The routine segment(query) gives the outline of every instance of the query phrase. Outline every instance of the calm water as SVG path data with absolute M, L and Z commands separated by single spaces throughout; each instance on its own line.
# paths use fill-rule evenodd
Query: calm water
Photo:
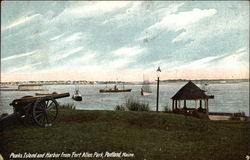
M 126 88 L 132 88 L 132 91 L 127 93 L 99 93 L 99 89 L 105 88 L 105 85 L 80 85 L 80 91 L 83 97 L 83 101 L 79 102 L 74 101 L 71 97 L 63 98 L 58 100 L 59 103 L 74 103 L 77 109 L 90 110 L 113 110 L 117 104 L 122 104 L 127 98 L 132 97 L 136 99 L 141 102 L 148 103 L 151 109 L 155 111 L 156 101 L 156 85 L 151 85 L 152 90 L 153 94 L 149 96 L 141 96 L 140 91 L 141 85 L 127 85 Z M 208 91 L 213 94 L 215 98 L 209 100 L 209 111 L 214 112 L 237 112 L 242 111 L 249 115 L 249 83 L 236 83 L 234 84 L 210 84 L 208 87 Z M 12 113 L 12 107 L 8 105 L 15 99 L 27 95 L 35 95 L 36 91 L 0 91 L 0 113 Z M 159 110 L 163 110 L 164 106 L 168 105 L 170 107 L 172 106 L 172 102 L 170 98 L 186 83 L 170 83 L 168 84 L 161 84 L 160 87 Z M 75 87 L 74 85 L 48 85 L 43 87 L 49 89 L 49 91 L 43 91 L 38 93 L 48 93 L 55 92 L 59 93 L 68 92 L 73 95 Z M 195 101 L 191 101 L 188 103 L 188 107 L 193 107 Z M 112 87 L 112 85 L 109 86 Z

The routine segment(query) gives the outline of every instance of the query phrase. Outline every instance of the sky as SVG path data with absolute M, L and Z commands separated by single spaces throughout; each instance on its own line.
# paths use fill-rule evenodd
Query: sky
M 1 81 L 62 80 L 78 80 L 101 81 L 113 80 L 126 81 L 142 81 L 143 75 L 147 75 L 152 82 L 158 75 L 162 79 L 226 79 L 249 78 L 249 1 L 137 1 L 70 1 L 19 1 L 4 1 L 1 5 Z M 162 71 L 159 75 L 156 71 L 159 65 Z

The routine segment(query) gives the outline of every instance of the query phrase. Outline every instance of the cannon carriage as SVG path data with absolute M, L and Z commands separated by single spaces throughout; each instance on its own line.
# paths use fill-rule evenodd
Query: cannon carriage
M 69 93 L 65 93 L 59 94 L 56 93 L 52 94 L 48 94 L 40 96 L 25 96 L 19 99 L 14 99 L 10 105 L 13 106 L 14 113 L 2 119 L 1 118 L 1 122 L 12 117 L 19 117 L 27 121 L 31 120 L 41 127 L 46 127 L 50 126 L 54 123 L 57 118 L 59 109 L 59 106 L 56 100 L 60 98 L 69 97 L 70 95 Z

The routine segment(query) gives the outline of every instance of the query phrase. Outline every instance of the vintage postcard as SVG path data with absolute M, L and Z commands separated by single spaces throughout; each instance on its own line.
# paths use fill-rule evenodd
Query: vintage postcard
M 249 0 L 241 1 L 1 1 L 1 69 L 0 92 L 0 160 L 37 159 L 62 159 L 113 160 L 250 160 L 249 94 Z

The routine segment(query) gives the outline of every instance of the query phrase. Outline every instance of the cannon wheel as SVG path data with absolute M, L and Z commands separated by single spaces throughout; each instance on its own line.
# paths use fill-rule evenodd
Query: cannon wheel
M 48 96 L 40 98 L 34 103 L 33 109 L 33 113 L 32 113 L 34 121 L 40 126 L 45 127 L 51 126 L 56 119 L 58 115 L 58 104 L 56 100 L 52 97 L 51 96 Z

